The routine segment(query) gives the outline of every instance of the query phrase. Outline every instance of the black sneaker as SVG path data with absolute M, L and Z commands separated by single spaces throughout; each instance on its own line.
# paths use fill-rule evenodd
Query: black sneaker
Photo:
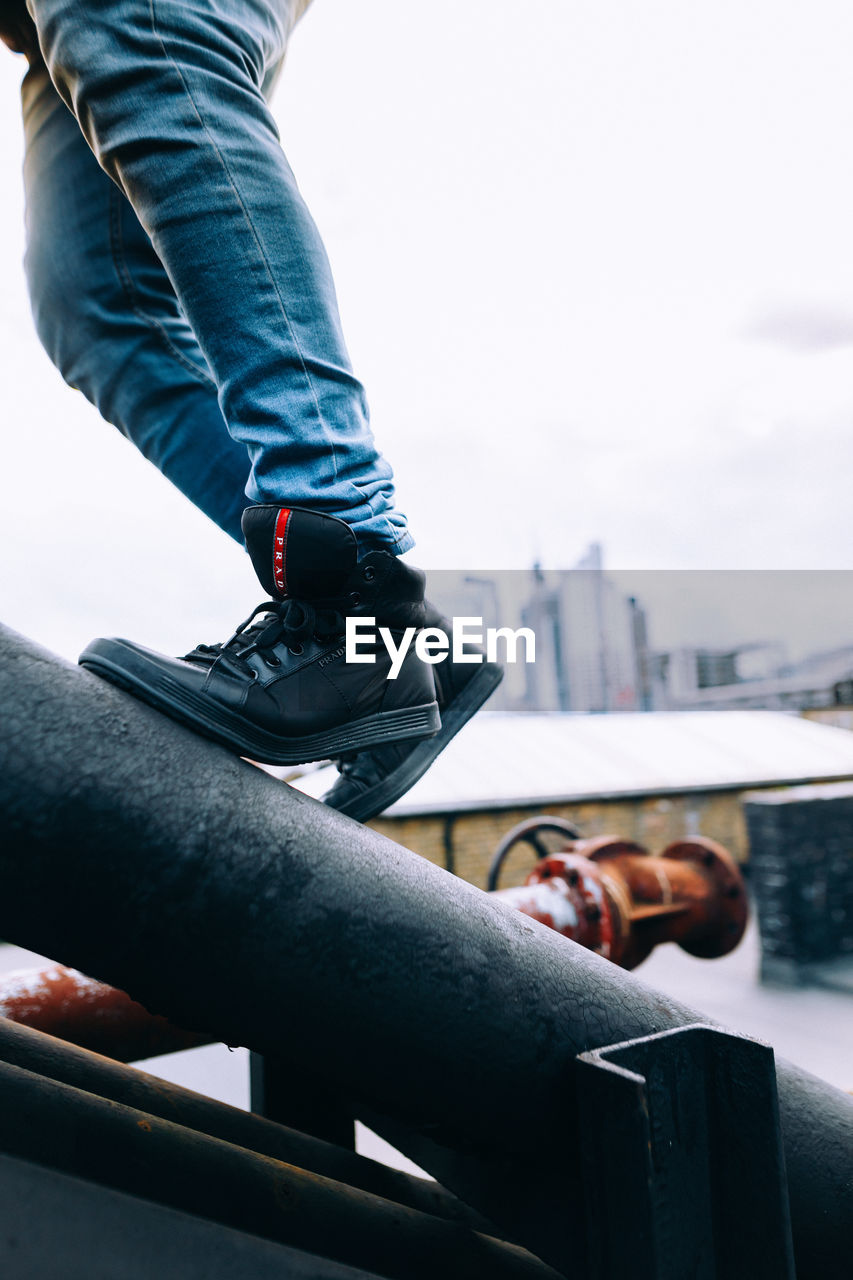
M 504 672 L 499 665 L 485 661 L 479 664 L 455 663 L 449 657 L 433 667 L 436 693 L 441 714 L 441 729 L 429 739 L 418 743 L 402 742 L 361 751 L 337 761 L 340 777 L 322 799 L 327 805 L 361 822 L 367 821 L 381 813 L 403 795 L 424 773 L 462 727 L 484 703 L 501 682 Z M 440 628 L 450 636 L 451 623 L 427 602 L 424 626 Z
M 206 736 L 259 762 L 279 764 L 303 763 L 390 742 L 418 739 L 436 733 L 441 725 L 431 669 L 409 648 L 396 679 L 388 679 L 391 661 L 384 646 L 376 646 L 376 663 L 358 664 L 345 662 L 345 617 L 355 615 L 373 618 L 398 638 L 405 628 L 424 626 L 424 575 L 385 551 L 371 551 L 359 561 L 353 529 L 340 520 L 304 509 L 257 505 L 243 512 L 243 530 L 255 570 L 269 596 L 223 645 L 201 645 L 181 659 L 163 656 L 125 639 L 95 639 L 80 656 L 79 663 Z

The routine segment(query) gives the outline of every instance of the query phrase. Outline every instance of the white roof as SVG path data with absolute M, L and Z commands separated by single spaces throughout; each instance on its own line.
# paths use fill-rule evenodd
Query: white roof
M 412 789 L 386 812 L 393 816 L 498 808 L 635 795 L 788 784 L 853 777 L 853 733 L 779 712 L 727 710 L 598 715 L 538 715 L 483 712 L 471 720 Z M 297 780 L 295 785 L 310 794 L 321 797 L 336 776 L 332 768 L 321 768 Z

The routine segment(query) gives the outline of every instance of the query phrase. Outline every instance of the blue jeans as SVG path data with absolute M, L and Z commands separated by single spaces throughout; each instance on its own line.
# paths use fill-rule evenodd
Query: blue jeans
M 394 506 L 393 476 L 372 437 L 363 387 L 354 376 L 343 339 L 328 259 L 282 151 L 267 99 L 282 62 L 299 0 L 29 0 L 45 62 L 34 59 L 23 83 L 28 244 L 26 266 L 36 326 L 48 353 L 67 381 L 76 387 L 197 505 L 240 541 L 239 514 L 249 501 L 303 506 L 337 516 L 353 526 L 361 544 L 401 552 L 413 545 L 404 517 Z

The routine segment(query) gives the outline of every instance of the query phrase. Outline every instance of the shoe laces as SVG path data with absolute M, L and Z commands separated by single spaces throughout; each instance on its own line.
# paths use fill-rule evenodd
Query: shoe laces
M 257 606 L 225 643 L 211 645 L 201 644 L 185 656 L 185 660 L 211 665 L 224 659 L 235 660 L 245 670 L 245 659 L 256 651 L 265 657 L 275 646 L 283 642 L 297 656 L 305 642 L 313 637 L 322 643 L 339 637 L 345 633 L 345 622 L 342 614 L 336 609 L 329 607 L 319 607 L 307 601 L 287 598 L 282 601 L 266 601 Z

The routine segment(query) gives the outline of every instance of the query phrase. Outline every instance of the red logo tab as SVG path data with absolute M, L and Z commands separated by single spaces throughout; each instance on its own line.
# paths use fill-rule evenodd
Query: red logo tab
M 291 509 L 281 508 L 277 517 L 274 535 L 273 554 L 273 575 L 276 587 L 282 596 L 286 595 L 287 584 L 286 579 L 286 553 L 287 531 L 291 514 Z

